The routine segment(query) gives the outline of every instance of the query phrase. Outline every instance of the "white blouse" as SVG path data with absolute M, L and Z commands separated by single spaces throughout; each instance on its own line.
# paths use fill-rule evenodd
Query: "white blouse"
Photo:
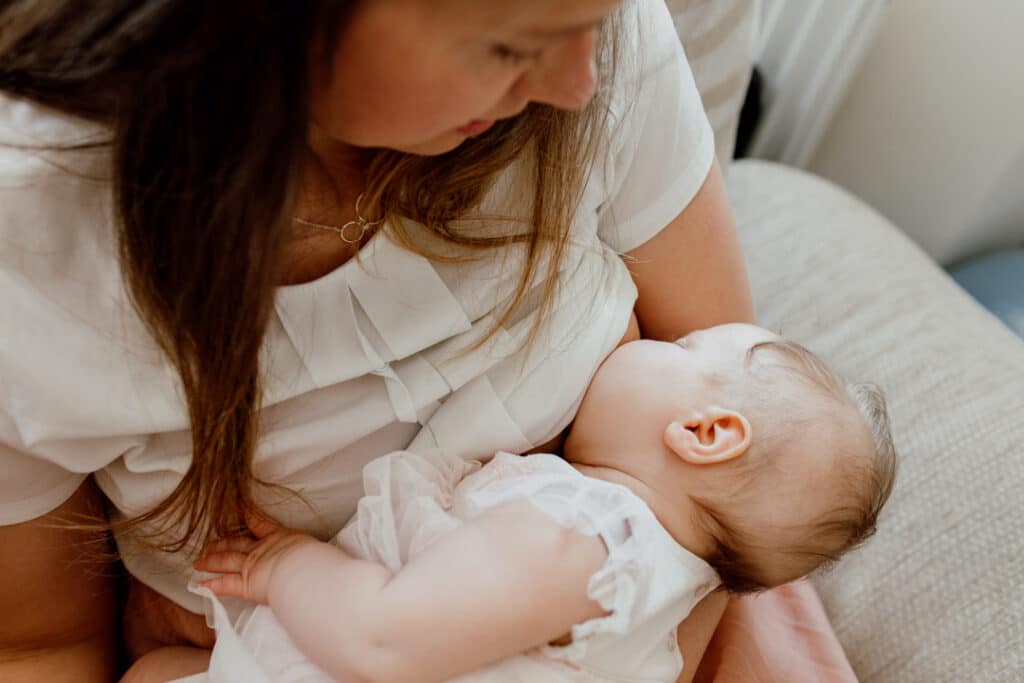
M 305 499 L 268 492 L 260 502 L 283 523 L 331 538 L 351 515 L 360 496 L 362 466 L 391 451 L 435 448 L 467 458 L 485 459 L 498 450 L 522 451 L 549 440 L 569 423 L 595 369 L 624 333 L 637 292 L 620 255 L 651 239 L 689 204 L 708 174 L 714 153 L 713 136 L 665 5 L 659 0 L 634 0 L 625 6 L 625 56 L 616 77 L 607 139 L 576 214 L 551 320 L 529 352 L 520 349 L 534 318 L 532 300 L 483 347 L 465 352 L 489 327 L 517 285 L 521 250 L 490 251 L 472 263 L 434 262 L 401 248 L 380 233 L 353 259 L 315 282 L 280 288 L 263 348 L 264 396 L 254 474 L 298 492 Z M 82 141 L 102 130 L 30 103 L 0 95 L 0 368 L 0 524 L 14 524 L 46 514 L 64 502 L 91 472 L 120 515 L 136 515 L 167 497 L 187 470 L 191 456 L 187 419 L 177 374 L 162 356 L 129 303 L 117 262 L 108 156 L 105 152 L 39 152 L 24 146 Z M 202 607 L 186 589 L 191 553 L 155 554 L 117 538 L 126 567 L 147 585 L 196 612 Z M 515 164 L 503 174 L 480 208 L 480 216 L 522 214 L 532 194 L 518 181 L 524 169 Z M 485 229 L 503 230 L 498 220 Z

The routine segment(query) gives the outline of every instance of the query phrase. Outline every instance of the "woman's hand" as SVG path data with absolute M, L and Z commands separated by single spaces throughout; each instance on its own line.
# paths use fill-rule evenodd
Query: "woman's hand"
M 215 594 L 238 597 L 260 604 L 268 604 L 270 588 L 276 572 L 284 559 L 295 551 L 311 544 L 318 545 L 322 543 L 306 533 L 284 527 L 257 514 L 249 514 L 246 521 L 252 536 L 243 536 L 221 539 L 209 544 L 194 565 L 198 570 L 223 574 L 218 577 L 204 581 L 200 585 L 210 588 Z

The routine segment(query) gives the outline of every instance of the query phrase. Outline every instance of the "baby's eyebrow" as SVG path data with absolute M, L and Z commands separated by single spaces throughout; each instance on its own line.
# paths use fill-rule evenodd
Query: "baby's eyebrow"
M 776 348 L 779 343 L 772 341 L 755 342 L 747 351 L 745 355 L 745 364 L 748 366 L 752 364 L 754 360 L 754 357 L 757 352 L 767 348 Z
M 826 365 L 824 361 L 802 345 L 786 339 L 764 341 L 753 344 L 746 354 L 746 363 L 748 367 L 753 363 L 755 355 L 760 351 L 768 349 L 777 351 L 786 359 L 792 362 L 790 368 L 797 371 L 798 375 L 828 392 L 837 393 L 843 391 L 842 380 Z
M 812 366 L 821 363 L 806 349 L 797 343 L 784 339 L 778 340 L 767 340 L 754 343 L 747 351 L 745 362 L 747 366 L 752 365 L 759 351 L 773 350 L 802 366 Z
M 744 359 L 744 369 L 750 369 L 754 362 L 754 357 L 757 351 L 763 348 L 763 342 L 759 342 L 754 344 L 746 351 Z

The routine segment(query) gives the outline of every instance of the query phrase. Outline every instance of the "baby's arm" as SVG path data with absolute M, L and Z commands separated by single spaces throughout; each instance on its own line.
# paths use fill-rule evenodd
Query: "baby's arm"
M 227 539 L 211 546 L 196 567 L 225 574 L 206 583 L 218 594 L 233 595 L 269 605 L 300 650 L 328 674 L 341 681 L 440 681 L 555 640 L 568 633 L 573 625 L 605 614 L 587 595 L 588 580 L 603 564 L 608 554 L 600 538 L 564 528 L 526 500 L 493 509 L 445 536 L 395 574 L 375 563 L 354 559 L 337 547 L 263 521 L 251 525 L 258 539 Z

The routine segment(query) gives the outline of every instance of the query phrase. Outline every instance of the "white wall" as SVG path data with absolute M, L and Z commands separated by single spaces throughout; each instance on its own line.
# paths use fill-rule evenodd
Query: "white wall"
M 1024 0 L 894 0 L 883 18 L 874 44 L 813 157 L 810 168 L 858 194 L 903 228 L 940 262 L 947 262 L 997 246 L 1024 242 Z

